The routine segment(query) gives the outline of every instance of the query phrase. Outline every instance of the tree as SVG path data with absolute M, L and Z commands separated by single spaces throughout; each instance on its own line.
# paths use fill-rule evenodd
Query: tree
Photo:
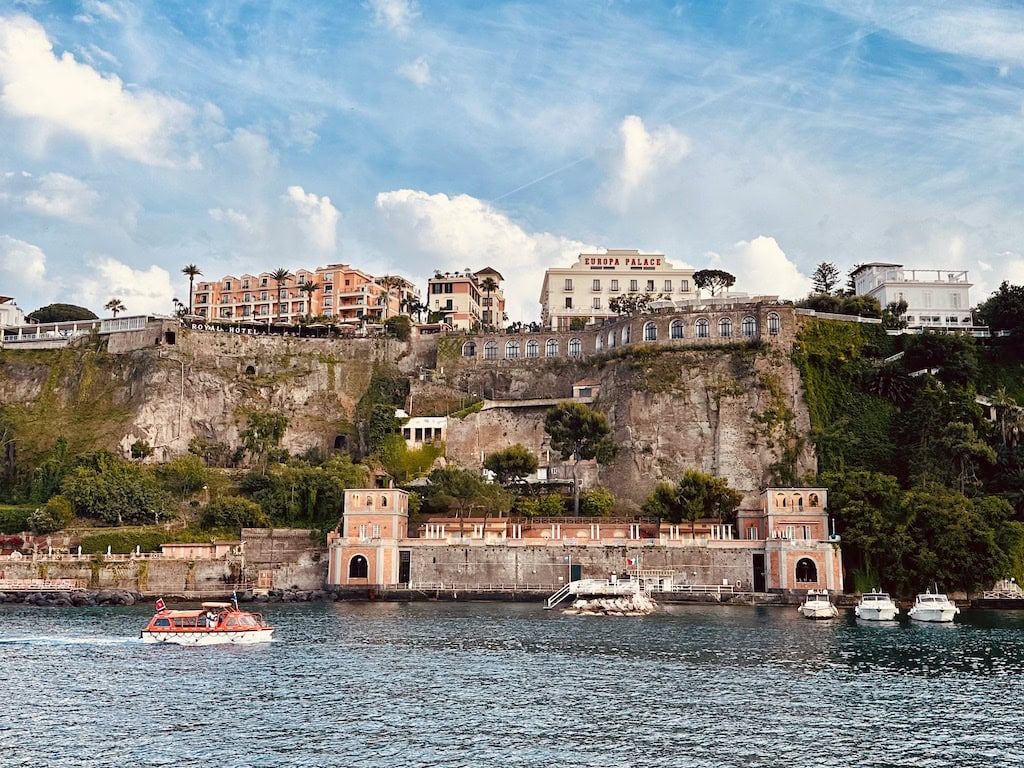
M 551 448 L 560 454 L 563 460 L 572 459 L 574 494 L 574 514 L 579 515 L 579 485 L 577 475 L 577 467 L 579 460 L 594 459 L 601 463 L 608 463 L 614 455 L 615 449 L 610 437 L 610 429 L 605 415 L 581 403 L 559 403 L 545 417 L 545 430 L 550 437 Z
M 689 520 L 691 524 L 691 535 L 695 534 L 695 524 L 697 520 L 713 518 L 722 521 L 735 518 L 735 511 L 742 500 L 742 493 L 730 487 L 725 479 L 693 469 L 686 469 L 677 484 L 659 483 L 642 506 L 645 513 L 676 523 Z
M 28 524 L 31 530 L 38 534 L 45 534 L 60 530 L 65 527 L 72 521 L 74 516 L 72 504 L 65 497 L 59 495 L 51 497 L 44 506 L 36 509 L 28 518 Z
M 307 315 L 312 315 L 312 299 L 315 292 L 321 288 L 320 284 L 311 280 L 307 280 L 299 286 L 299 291 L 306 293 L 306 301 Z
M 239 529 L 245 527 L 267 527 L 271 524 L 269 518 L 258 503 L 239 496 L 228 496 L 213 501 L 204 508 L 201 519 L 201 527 L 208 529 L 224 528 Z
M 283 287 L 285 283 L 291 276 L 290 271 L 285 268 L 281 267 L 271 273 L 271 278 L 274 279 L 278 286 L 277 295 L 277 300 L 275 303 L 278 309 L 278 318 L 283 319 L 281 316 L 280 309 L 282 297 Z
M 611 491 L 600 487 L 596 487 L 589 490 L 581 496 L 580 504 L 582 514 L 586 516 L 597 517 L 605 517 L 609 515 L 614 507 L 615 503 L 615 498 Z
M 823 262 L 818 264 L 812 276 L 813 287 L 816 292 L 824 294 L 831 294 L 834 287 L 839 283 L 840 273 L 834 263 Z
M 908 305 L 905 300 L 901 299 L 897 302 L 889 302 L 882 312 L 881 318 L 883 327 L 887 330 L 901 330 L 907 327 L 907 322 L 904 318 Z
M 960 422 L 953 422 L 945 426 L 938 441 L 938 445 L 943 455 L 952 460 L 954 473 L 951 479 L 961 494 L 966 494 L 969 485 L 975 487 L 978 483 L 977 469 L 980 463 L 994 464 L 996 460 L 996 452 L 978 436 L 972 424 Z
M 494 473 L 497 482 L 503 486 L 521 483 L 525 477 L 535 472 L 538 467 L 538 460 L 527 448 L 520 444 L 515 444 L 505 449 L 493 453 L 487 456 L 483 464 L 484 468 Z
M 105 309 L 111 312 L 116 319 L 118 313 L 126 310 L 126 307 L 120 299 L 116 298 L 113 298 L 104 305 L 104 309 Z
M 487 308 L 484 313 L 484 325 L 489 328 L 493 327 L 495 323 L 495 317 L 493 308 L 491 304 L 491 295 L 493 291 L 497 290 L 499 286 L 496 280 L 489 275 L 480 282 L 479 286 L 481 290 L 485 291 L 486 297 L 485 305 Z
M 153 474 L 148 467 L 125 461 L 105 452 L 96 453 L 85 465 L 78 467 L 65 477 L 62 486 L 62 493 L 73 505 L 77 514 L 84 517 L 97 518 L 108 524 L 115 525 L 138 524 L 159 522 L 168 505 L 167 495 L 159 486 Z
M 177 495 L 183 501 L 203 488 L 207 483 L 210 471 L 199 457 L 191 453 L 177 458 L 158 468 L 158 475 L 167 489 Z
M 399 276 L 386 275 L 376 281 L 385 290 L 379 301 L 381 307 L 382 307 L 379 321 L 383 323 L 387 320 L 392 293 L 394 288 L 400 288 L 405 281 Z
M 384 324 L 387 336 L 396 338 L 400 341 L 408 341 L 411 336 L 412 326 L 409 317 L 405 315 L 397 315 L 387 319 Z
M 195 278 L 203 274 L 195 264 L 188 264 L 180 271 L 189 278 L 190 287 L 189 294 L 188 313 L 192 315 L 193 287 Z
M 609 301 L 609 309 L 619 315 L 634 316 L 642 314 L 649 310 L 651 299 L 650 293 L 636 294 L 631 293 L 629 294 L 613 296 Z
M 708 289 L 713 297 L 726 290 L 730 287 L 735 284 L 735 276 L 725 271 L 714 269 L 697 270 L 693 276 L 694 283 L 698 289 Z
M 1005 281 L 1000 284 L 999 289 L 977 307 L 977 316 L 982 323 L 988 326 L 994 331 L 1010 331 L 1012 340 L 1019 346 L 1024 344 L 1024 296 L 1024 286 L 1013 285 Z
M 267 457 L 270 451 L 278 447 L 283 437 L 288 424 L 288 418 L 279 412 L 256 412 L 249 415 L 247 427 L 239 434 L 244 446 L 251 455 L 258 457 L 262 473 L 266 473 Z
M 28 314 L 27 319 L 40 323 L 65 322 L 84 320 L 96 320 L 98 316 L 88 309 L 75 305 L 60 303 L 54 303 L 40 308 Z

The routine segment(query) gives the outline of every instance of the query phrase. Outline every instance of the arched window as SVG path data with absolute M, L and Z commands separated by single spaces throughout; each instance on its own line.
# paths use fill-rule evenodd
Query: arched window
M 742 336 L 747 337 L 754 337 L 756 330 L 756 320 L 751 316 L 747 316 L 742 319 L 741 330 Z
M 631 327 L 627 324 L 622 330 L 622 343 L 626 344 L 630 343 L 631 339 Z
M 607 339 L 608 344 L 608 348 L 611 349 L 616 346 L 616 332 L 613 330 L 609 331 Z
M 643 337 L 644 341 L 656 341 L 658 337 L 657 327 L 654 321 L 647 321 L 643 327 Z
M 527 342 L 526 351 L 526 356 L 529 358 L 535 358 L 539 357 L 539 343 L 535 340 L 531 340 Z
M 794 497 L 795 505 L 798 510 L 802 510 L 804 505 L 803 497 L 799 494 Z
M 356 555 L 350 560 L 349 567 L 349 579 L 364 579 L 368 577 L 368 564 L 366 558 L 361 555 Z
M 496 342 L 492 341 L 488 341 L 484 346 L 484 355 L 485 359 L 492 360 L 497 358 L 497 354 L 498 346 Z
M 796 562 L 795 576 L 798 583 L 815 583 L 818 581 L 817 574 L 817 567 L 813 560 L 806 558 L 802 558 Z
M 548 339 L 545 346 L 545 356 L 550 357 L 556 357 L 559 353 L 559 345 L 557 339 Z
M 382 495 L 381 498 L 381 506 L 383 507 L 387 507 L 388 505 L 388 500 L 386 495 Z
M 696 321 L 695 329 L 697 338 L 709 338 L 709 321 L 705 318 L 701 318 Z
M 787 499 L 785 495 L 781 493 L 778 493 L 776 499 L 776 506 L 784 509 L 787 505 Z
M 603 348 L 603 335 L 599 332 L 595 337 L 595 350 L 600 352 Z
M 808 496 L 808 503 L 809 507 L 816 508 L 820 506 L 820 502 L 818 494 L 812 493 Z
M 722 318 L 719 322 L 719 333 L 721 337 L 731 337 L 732 333 L 732 321 L 728 318 Z
M 676 319 L 671 322 L 670 329 L 670 337 L 673 339 L 680 339 L 684 338 L 684 324 L 682 320 Z
M 577 357 L 581 355 L 582 349 L 581 339 L 577 338 L 573 338 L 569 340 L 568 348 L 568 352 L 571 357 Z
M 473 341 L 467 341 L 463 346 L 462 353 L 464 357 L 476 357 L 476 343 Z
M 779 313 L 771 312 L 767 316 L 768 333 L 771 335 L 778 335 L 780 332 L 780 326 L 781 326 Z
M 506 342 L 505 351 L 505 357 L 508 359 L 512 359 L 519 358 L 520 354 L 520 346 L 519 342 L 514 340 Z

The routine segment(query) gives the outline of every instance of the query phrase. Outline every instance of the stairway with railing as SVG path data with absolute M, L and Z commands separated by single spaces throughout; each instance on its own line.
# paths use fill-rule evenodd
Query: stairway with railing
M 641 586 L 638 581 L 629 580 L 623 581 L 612 579 L 583 579 L 567 583 L 547 599 L 544 606 L 549 610 L 571 595 L 578 596 L 617 596 L 638 594 L 641 590 Z

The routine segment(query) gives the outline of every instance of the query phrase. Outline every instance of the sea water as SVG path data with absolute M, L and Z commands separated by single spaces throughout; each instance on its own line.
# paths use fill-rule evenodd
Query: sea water
M 1024 684 L 1024 612 L 963 611 L 955 625 L 857 622 L 850 611 L 824 623 L 802 619 L 792 607 L 670 606 L 647 618 L 568 616 L 535 604 L 377 602 L 265 605 L 266 618 L 278 627 L 274 643 L 252 646 L 184 647 L 143 644 L 138 638 L 152 607 L 71 609 L 0 606 L 0 765 L 5 766 L 560 766 L 1024 766 L 1022 698 Z

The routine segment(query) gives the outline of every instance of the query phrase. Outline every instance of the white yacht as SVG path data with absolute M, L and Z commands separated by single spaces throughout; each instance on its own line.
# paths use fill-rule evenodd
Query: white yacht
M 914 606 L 908 612 L 909 617 L 913 620 L 925 622 L 940 622 L 945 623 L 952 622 L 960 610 L 945 594 L 928 592 L 917 595 Z
M 838 610 L 831 602 L 827 590 L 818 590 L 812 589 L 807 592 L 806 600 L 799 606 L 798 610 L 805 618 L 814 619 L 830 619 L 838 616 Z
M 860 602 L 855 608 L 855 614 L 858 619 L 877 621 L 893 621 L 900 612 L 888 593 L 875 590 L 870 592 L 863 594 Z

